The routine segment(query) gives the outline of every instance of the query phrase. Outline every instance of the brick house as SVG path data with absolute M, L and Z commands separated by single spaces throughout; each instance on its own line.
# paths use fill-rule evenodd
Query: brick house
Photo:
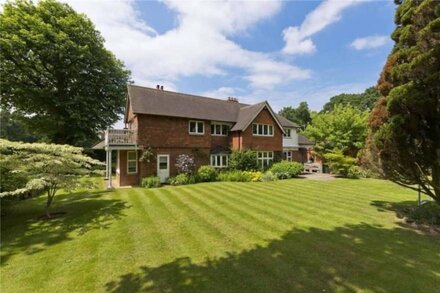
M 302 162 L 308 161 L 313 144 L 304 137 L 297 133 L 297 125 L 274 112 L 267 101 L 252 105 L 242 104 L 232 97 L 225 100 L 216 99 L 168 91 L 159 86 L 155 89 L 133 85 L 128 85 L 125 115 L 124 120 L 126 129 L 108 129 L 105 134 L 105 140 L 96 145 L 95 149 L 104 148 L 107 153 L 107 167 L 108 187 L 112 187 L 111 172 L 112 158 L 116 157 L 116 186 L 138 185 L 142 178 L 155 175 L 160 177 L 163 183 L 169 176 L 175 176 L 177 172 L 175 165 L 177 157 L 182 154 L 188 154 L 194 158 L 196 167 L 210 164 L 218 169 L 228 167 L 228 155 L 231 150 L 243 150 L 250 149 L 256 151 L 259 164 L 263 167 L 270 165 L 275 159 L 283 157 L 288 160 Z M 149 155 L 147 159 L 140 160 L 146 149 Z

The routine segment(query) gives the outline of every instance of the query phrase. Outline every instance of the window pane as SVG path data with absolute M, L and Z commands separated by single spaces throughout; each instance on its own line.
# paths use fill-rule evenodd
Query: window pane
M 211 124 L 211 134 L 215 134 L 214 130 L 215 132 L 215 125 L 213 124 Z
M 127 151 L 128 160 L 136 160 L 136 153 L 133 151 L 129 151 L 128 153 Z
M 167 168 L 167 162 L 160 162 L 159 165 L 159 169 L 162 170 L 166 170 Z
M 204 131 L 204 123 L 202 122 L 197 122 L 198 127 L 197 132 L 198 133 L 203 133 Z
M 263 125 L 259 124 L 258 127 L 258 134 L 261 134 L 259 135 L 263 134 Z
M 222 157 L 222 166 L 227 166 L 227 157 L 228 156 L 224 155 Z
M 227 135 L 228 134 L 229 126 L 227 125 L 222 125 L 222 133 L 223 135 Z
M 263 125 L 263 134 L 266 135 L 268 134 L 268 125 Z
M 269 158 L 273 158 L 273 152 L 268 152 L 268 156 Z
M 258 158 L 261 158 L 262 156 L 262 152 L 258 152 Z
M 213 155 L 211 155 L 211 165 L 214 166 L 215 166 L 215 156 Z
M 190 127 L 189 131 L 192 133 L 195 133 L 196 131 L 196 122 L 191 121 L 190 123 Z
M 221 125 L 217 124 L 216 126 L 215 124 L 215 134 L 219 135 L 220 133 L 221 135 Z
M 273 135 L 273 126 L 271 125 L 269 125 L 269 135 Z
M 138 170 L 136 170 L 137 165 L 136 167 L 136 161 L 129 161 L 128 164 L 128 172 L 130 173 L 134 173 Z
M 253 124 L 253 134 L 258 134 L 258 125 L 257 124 Z

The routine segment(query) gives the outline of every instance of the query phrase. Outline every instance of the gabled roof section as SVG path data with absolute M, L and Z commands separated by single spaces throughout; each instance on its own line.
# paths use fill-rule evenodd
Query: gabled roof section
M 284 134 L 284 129 L 277 116 L 273 111 L 267 101 L 265 101 L 260 103 L 240 108 L 240 111 L 237 120 L 236 124 L 231 128 L 231 131 L 242 131 L 246 130 L 249 125 L 254 121 L 257 116 L 263 109 L 267 108 L 271 115 L 278 125 Z
M 315 143 L 311 141 L 306 137 L 304 135 L 298 134 L 298 144 L 301 145 L 314 145 Z
M 288 119 L 278 114 L 276 114 L 276 115 L 278 119 L 282 125 L 284 127 L 299 128 L 299 126 L 295 123 Z
M 190 118 L 194 119 L 211 120 L 229 122 L 236 122 L 240 108 L 247 105 L 236 102 L 229 101 L 210 98 L 180 93 L 132 85 L 128 85 L 128 94 L 132 108 L 134 114 L 145 114 L 166 116 Z
M 236 124 L 231 128 L 231 131 L 244 131 L 256 117 L 264 108 L 265 106 L 265 102 L 247 106 L 241 108 L 238 115 Z

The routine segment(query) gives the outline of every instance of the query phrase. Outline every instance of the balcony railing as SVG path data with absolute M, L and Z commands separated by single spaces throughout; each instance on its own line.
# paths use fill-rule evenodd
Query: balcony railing
M 135 145 L 136 143 L 136 139 L 134 131 L 126 129 L 107 129 L 105 133 L 105 143 L 107 146 L 112 145 Z

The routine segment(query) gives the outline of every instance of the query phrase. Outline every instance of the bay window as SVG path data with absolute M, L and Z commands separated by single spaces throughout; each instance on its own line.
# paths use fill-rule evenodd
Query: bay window
M 228 154 L 212 154 L 211 157 L 211 166 L 218 168 L 224 168 L 228 166 Z

